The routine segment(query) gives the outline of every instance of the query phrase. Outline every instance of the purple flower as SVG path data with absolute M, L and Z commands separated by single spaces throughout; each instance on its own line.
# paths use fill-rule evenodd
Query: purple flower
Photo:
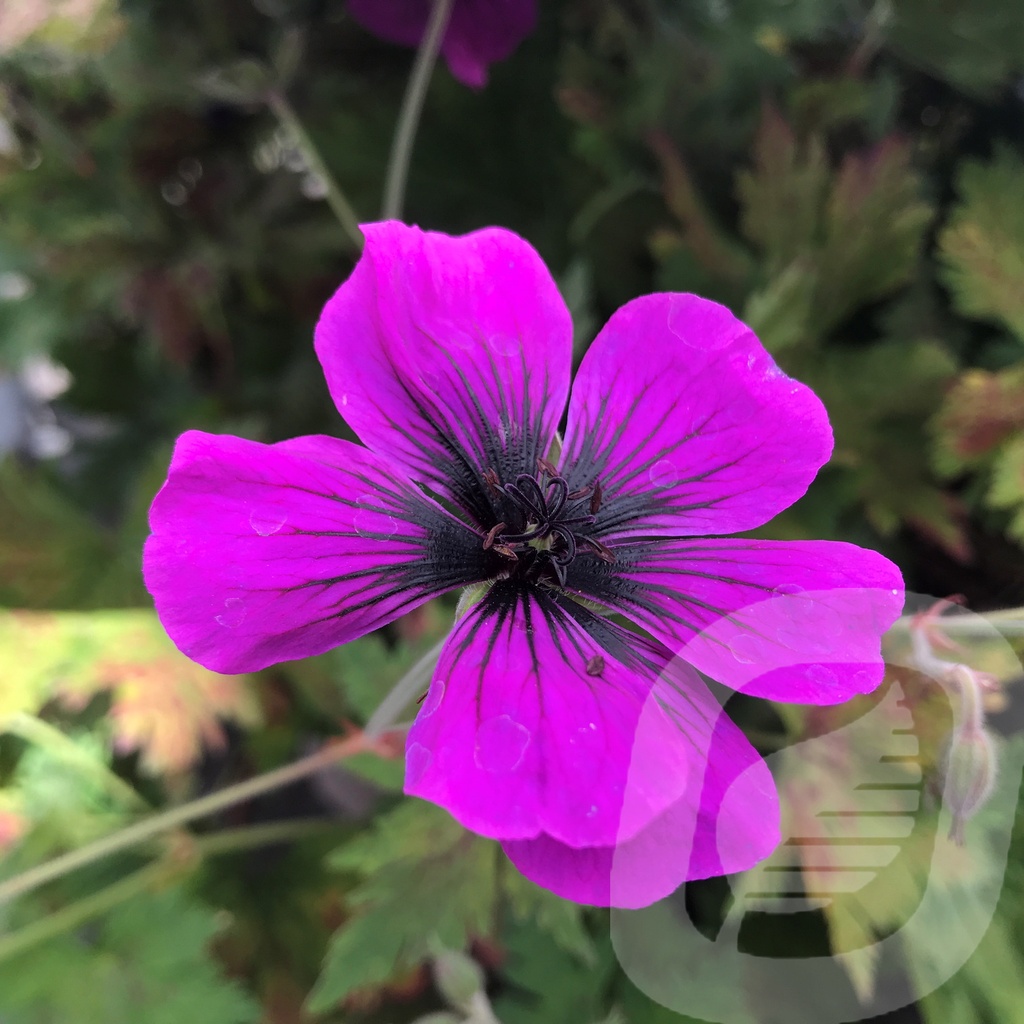
M 522 40 L 534 30 L 537 18 L 536 0 L 455 0 L 441 49 L 453 76 L 468 86 L 478 88 L 486 84 L 489 65 L 510 56 Z M 349 0 L 348 9 L 353 18 L 370 31 L 386 40 L 408 46 L 418 46 L 423 38 L 433 4 L 431 0 Z
M 812 391 L 782 374 L 749 329 L 722 306 L 687 294 L 656 294 L 633 300 L 617 312 L 597 337 L 575 377 L 561 452 L 556 434 L 569 392 L 573 325 L 554 282 L 533 248 L 501 228 L 454 238 L 388 222 L 366 226 L 366 250 L 351 276 L 324 308 L 315 343 L 337 408 L 366 447 L 320 435 L 270 445 L 191 431 L 178 440 L 167 482 L 153 502 L 144 573 L 165 627 L 183 652 L 215 671 L 242 672 L 327 650 L 377 628 L 441 593 L 484 583 L 455 626 L 408 738 L 406 792 L 439 803 L 468 828 L 499 840 L 521 872 L 567 898 L 588 903 L 641 907 L 689 879 L 746 869 L 778 843 L 778 799 L 768 768 L 705 687 L 698 670 L 750 695 L 827 705 L 873 689 L 881 680 L 880 635 L 900 611 L 903 591 L 898 569 L 877 553 L 843 543 L 722 538 L 761 525 L 801 496 L 832 450 L 827 414 Z M 617 612 L 631 629 L 598 610 Z

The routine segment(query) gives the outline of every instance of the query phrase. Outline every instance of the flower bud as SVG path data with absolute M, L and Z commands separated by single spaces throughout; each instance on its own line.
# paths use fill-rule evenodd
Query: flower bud
M 433 957 L 433 971 L 437 989 L 449 1005 L 464 1012 L 469 1012 L 476 996 L 484 991 L 485 981 L 483 970 L 476 961 L 464 953 L 454 950 L 442 949 Z
M 994 786 L 997 769 L 997 759 L 992 737 L 982 728 L 955 730 L 951 736 L 944 763 L 944 801 L 953 816 L 949 837 L 960 846 L 964 843 L 966 822 L 988 801 Z

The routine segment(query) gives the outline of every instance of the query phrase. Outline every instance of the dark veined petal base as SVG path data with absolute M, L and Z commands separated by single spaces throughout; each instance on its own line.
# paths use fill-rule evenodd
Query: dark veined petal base
M 506 841 L 509 853 L 530 877 L 572 899 L 605 905 L 616 898 L 613 868 L 630 865 L 619 892 L 625 906 L 656 900 L 688 878 L 711 873 L 711 862 L 746 867 L 769 853 L 777 841 L 777 801 L 768 770 L 692 669 L 672 660 L 665 649 L 625 630 L 554 591 L 502 580 L 459 622 L 444 648 L 430 689 L 408 737 L 406 791 L 441 805 L 469 829 Z M 645 868 L 636 851 L 647 851 L 661 860 Z M 567 879 L 573 871 L 582 873 L 569 892 Z M 546 860 L 543 850 L 560 851 Z

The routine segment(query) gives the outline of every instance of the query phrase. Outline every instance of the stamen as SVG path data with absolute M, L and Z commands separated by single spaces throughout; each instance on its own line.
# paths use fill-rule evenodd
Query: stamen
M 582 539 L 580 543 L 591 550 L 600 559 L 610 564 L 616 562 L 616 557 L 613 551 L 600 541 L 592 537 L 587 537 Z
M 500 478 L 494 469 L 488 469 L 481 475 L 484 482 L 493 495 L 497 496 L 500 492 Z
M 558 477 L 558 470 L 550 461 L 542 457 L 538 457 L 537 461 L 538 469 L 543 473 L 552 478 Z
M 549 498 L 547 502 L 547 515 L 549 519 L 557 518 L 566 503 L 568 488 L 566 481 L 562 477 L 557 477 L 549 483 L 549 490 L 554 489 L 555 493 L 553 498 Z
M 577 500 L 588 497 L 593 493 L 594 489 L 592 486 L 585 486 L 569 493 L 567 497 L 569 501 Z
M 587 674 L 594 677 L 602 675 L 605 667 L 605 661 L 602 655 L 594 655 L 588 661 L 586 667 Z
M 491 548 L 499 534 L 507 528 L 507 524 L 503 522 L 499 522 L 489 530 L 483 541 L 483 549 L 487 550 Z
M 599 481 L 595 481 L 590 501 L 590 511 L 592 515 L 596 515 L 601 506 L 603 494 L 603 490 Z
M 495 544 L 493 550 L 498 554 L 514 562 L 518 562 L 518 555 L 512 547 L 506 544 Z

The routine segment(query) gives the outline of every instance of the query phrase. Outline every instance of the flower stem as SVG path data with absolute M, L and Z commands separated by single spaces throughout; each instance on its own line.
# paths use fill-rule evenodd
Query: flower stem
M 139 895 L 172 876 L 179 869 L 165 861 L 158 861 L 136 871 L 124 878 L 45 917 L 10 934 L 0 937 L 0 963 L 40 943 L 56 937 L 79 926 L 124 902 Z
M 382 209 L 382 219 L 401 219 L 412 150 L 429 82 L 447 27 L 454 0 L 433 0 L 433 6 L 423 39 L 418 50 L 399 116 L 388 164 Z
M 186 853 L 199 856 L 170 859 L 166 857 L 132 873 L 98 892 L 83 898 L 11 934 L 0 937 L 0 962 L 77 927 L 150 889 L 167 883 L 180 874 L 186 873 L 188 864 L 198 864 L 198 858 L 239 852 L 275 843 L 326 833 L 337 828 L 337 823 L 320 819 L 303 819 L 274 822 L 255 826 L 229 829 L 197 839 L 186 849 Z
M 0 906 L 68 873 L 102 858 L 137 846 L 158 835 L 270 791 L 284 787 L 358 753 L 371 752 L 391 757 L 394 751 L 387 746 L 384 738 L 372 738 L 360 732 L 328 745 L 315 753 L 283 767 L 140 821 L 92 843 L 37 866 L 0 884 Z
M 365 728 L 365 734 L 371 741 L 380 736 L 397 722 L 398 717 L 422 689 L 429 685 L 431 676 L 445 642 L 442 640 L 421 657 L 412 667 L 394 686 L 371 716 Z
M 357 251 L 361 251 L 364 245 L 364 238 L 359 225 L 359 218 L 324 162 L 312 140 L 304 128 L 296 113 L 282 93 L 271 89 L 266 98 L 268 105 L 280 123 L 288 132 L 301 152 L 309 169 L 322 180 L 326 189 L 326 200 Z

